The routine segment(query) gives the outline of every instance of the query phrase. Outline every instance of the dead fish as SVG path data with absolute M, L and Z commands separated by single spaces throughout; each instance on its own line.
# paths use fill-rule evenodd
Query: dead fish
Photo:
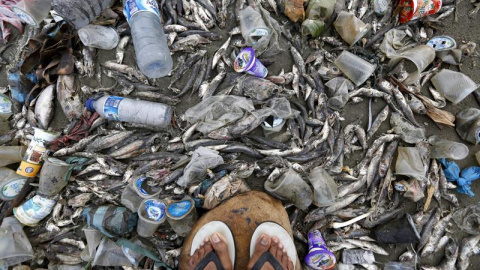
M 425 246 L 433 231 L 433 226 L 438 222 L 440 218 L 440 214 L 441 214 L 438 208 L 435 208 L 430 218 L 427 223 L 426 223 L 422 229 L 421 235 L 421 239 L 418 245 L 417 246 L 417 250 L 419 251 Z
M 35 117 L 38 121 L 41 128 L 47 130 L 50 122 L 52 118 L 54 109 L 54 97 L 55 85 L 52 84 L 46 87 L 39 95 L 36 101 L 35 108 Z
M 87 76 L 91 78 L 94 76 L 95 72 L 95 61 L 94 61 L 96 53 L 96 49 L 91 47 L 84 47 L 84 49 L 82 51 L 84 63 L 83 62 L 84 71 Z
M 107 61 L 102 64 L 105 68 L 120 72 L 127 75 L 131 81 L 134 77 L 135 78 L 142 82 L 146 84 L 149 84 L 148 80 L 138 69 L 122 64 L 118 64 L 117 62 L 113 61 Z
M 348 206 L 349 205 L 359 197 L 363 194 L 358 193 L 356 194 L 351 194 L 344 197 L 341 197 L 338 201 L 331 205 L 327 207 L 319 208 L 313 210 L 308 213 L 304 220 L 305 224 L 310 222 L 319 220 L 324 218 L 328 215 Z
M 295 64 L 299 70 L 299 72 L 300 76 L 304 76 L 302 75 L 306 74 L 306 66 L 301 54 L 296 50 L 294 46 L 292 46 L 291 45 L 290 50 L 291 53 Z
M 89 152 L 96 152 L 113 146 L 116 145 L 125 139 L 129 137 L 135 133 L 134 131 L 124 131 L 120 132 L 114 133 L 113 134 L 101 137 L 96 138 L 92 143 L 87 146 L 86 150 Z
M 121 38 L 117 46 L 116 51 L 116 63 L 121 64 L 122 64 L 124 57 L 126 48 L 130 40 L 130 36 L 129 35 L 125 35 L 125 36 Z
M 86 203 L 90 201 L 94 194 L 92 193 L 82 193 L 70 199 L 69 199 L 67 204 L 72 207 L 83 207 L 87 204 Z
M 388 117 L 390 110 L 389 106 L 387 104 L 377 116 L 373 122 L 370 128 L 367 132 L 367 133 L 366 137 L 368 141 L 374 135 L 381 125 Z
M 461 241 L 460 250 L 458 257 L 458 259 L 456 265 L 458 270 L 467 270 L 469 266 L 469 260 L 470 256 L 478 252 L 480 239 L 480 235 L 475 235 L 477 236 L 472 236 L 466 237 Z
M 191 52 L 195 51 L 195 47 L 201 44 L 210 44 L 211 42 L 210 40 L 197 34 L 196 35 L 192 35 L 179 39 L 171 46 L 171 50 L 175 52 L 176 51 L 187 51 Z
M 413 95 L 412 94 L 408 94 L 410 95 L 407 95 L 407 100 L 408 104 L 413 112 L 419 114 L 426 114 L 427 110 L 426 110 L 425 106 L 422 101 L 421 101 Z
M 52 155 L 56 157 L 61 156 L 70 155 L 77 152 L 81 151 L 88 145 L 96 139 L 96 138 L 100 135 L 96 134 L 84 138 L 79 141 L 73 145 L 73 146 L 60 149 Z
M 60 75 L 58 78 L 56 88 L 57 94 L 57 98 L 61 106 L 63 111 L 67 118 L 71 121 L 75 119 L 79 119 L 82 115 L 83 109 L 84 107 L 78 95 L 76 94 L 77 90 L 77 86 L 75 82 L 75 75 Z
M 200 89 L 199 94 L 200 98 L 201 96 L 203 101 L 204 100 L 211 96 L 213 96 L 218 87 L 224 79 L 226 75 L 226 71 L 224 62 L 223 61 L 218 64 L 217 70 L 220 72 L 212 79 L 212 80 L 204 90 Z
M 164 26 L 164 32 L 167 33 L 176 32 L 178 33 L 183 32 L 188 30 L 188 28 L 182 25 L 176 24 L 172 24 Z M 185 7 L 186 7 L 184 4 L 184 10 L 186 10 Z
M 369 250 L 375 253 L 388 256 L 389 254 L 387 251 L 378 245 L 367 241 L 363 241 L 354 239 L 345 239 L 346 242 L 351 244 L 359 248 L 366 249 L 364 250 Z
M 445 255 L 443 261 L 437 266 L 422 266 L 421 269 L 426 270 L 446 270 L 455 269 L 455 264 L 457 260 L 458 256 L 458 244 L 452 239 L 450 239 L 447 244 L 445 250 Z
M 215 68 L 218 62 L 221 58 L 224 54 L 225 55 L 227 49 L 230 43 L 231 39 L 231 37 L 229 37 L 225 43 L 216 51 L 213 57 L 212 65 L 212 69 Z
M 435 246 L 440 239 L 443 235 L 446 229 L 448 224 L 452 218 L 452 214 L 450 213 L 437 222 L 434 226 L 432 233 L 422 251 L 421 256 L 423 257 L 425 256 L 433 253 L 435 249 Z

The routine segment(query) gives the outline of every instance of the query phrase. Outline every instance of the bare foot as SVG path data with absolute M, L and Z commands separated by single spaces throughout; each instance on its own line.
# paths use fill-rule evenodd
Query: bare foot
M 258 240 L 255 246 L 254 252 L 246 269 L 252 269 L 252 268 L 262 255 L 264 252 L 268 251 L 272 254 L 285 270 L 294 270 L 293 264 L 287 254 L 285 247 L 281 243 L 279 239 L 275 236 L 271 237 L 265 234 L 263 234 Z M 265 263 L 261 269 L 264 270 L 274 270 L 274 268 L 269 262 L 265 262 Z
M 194 270 L 199 263 L 203 258 L 213 250 L 218 256 L 222 265 L 225 270 L 232 270 L 233 266 L 228 252 L 228 248 L 227 241 L 224 236 L 218 233 L 214 233 L 208 238 L 206 238 L 191 257 L 189 263 L 189 269 Z M 217 269 L 213 261 L 209 263 L 202 269 L 206 270 L 215 270 Z

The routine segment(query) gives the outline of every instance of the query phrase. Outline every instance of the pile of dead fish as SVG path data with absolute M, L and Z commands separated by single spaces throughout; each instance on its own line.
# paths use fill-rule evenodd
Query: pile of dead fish
M 455 4 L 444 4 L 437 14 L 401 24 L 390 0 L 383 12 L 374 9 L 380 0 L 331 1 L 330 13 L 318 20 L 310 7 L 306 18 L 303 9 L 292 11 L 297 1 L 211 0 L 167 0 L 160 3 L 168 44 L 174 56 L 175 67 L 169 77 L 151 80 L 123 58 L 133 50 L 130 33 L 119 3 L 112 7 L 107 18 L 96 20 L 97 24 L 115 26 L 120 36 L 114 59 L 100 61 L 102 50 L 81 45 L 74 29 L 64 21 L 49 20 L 41 30 L 28 27 L 16 41 L 13 59 L 9 66 L 10 88 L 0 92 L 13 97 L 19 88 L 29 87 L 28 98 L 14 104 L 14 113 L 0 137 L 0 155 L 6 155 L 3 165 L 15 170 L 22 157 L 6 156 L 8 147 L 30 146 L 40 129 L 56 135 L 46 146 L 51 157 L 68 166 L 68 181 L 53 194 L 45 195 L 36 177 L 25 178 L 13 197 L 0 196 L 0 218 L 5 233 L 0 233 L 0 244 L 14 232 L 25 232 L 28 238 L 12 238 L 19 246 L 0 261 L 12 266 L 19 263 L 35 268 L 65 269 L 66 265 L 80 269 L 88 265 L 152 269 L 177 267 L 184 238 L 188 233 L 181 226 L 166 222 L 152 235 L 141 241 L 134 229 L 141 198 L 130 188 L 141 178 L 157 198 L 167 201 L 191 200 L 198 208 L 211 209 L 232 196 L 251 189 L 249 183 L 262 183 L 264 190 L 283 201 L 290 215 L 296 244 L 307 246 L 307 232 L 320 229 L 330 250 L 336 254 L 339 269 L 356 269 L 356 264 L 368 269 L 381 269 L 388 262 L 384 259 L 375 260 L 374 254 L 389 255 L 387 244 L 395 244 L 407 251 L 387 264 L 405 269 L 470 269 L 469 257 L 480 252 L 479 203 L 461 208 L 456 189 L 467 195 L 472 181 L 445 172 L 447 162 L 440 158 L 463 159 L 469 153 L 459 157 L 445 149 L 459 143 L 426 136 L 425 125 L 416 119 L 416 114 L 427 115 L 437 127 L 455 127 L 461 138 L 472 144 L 479 143 L 480 109 L 467 109 L 456 116 L 444 109 L 448 101 L 457 104 L 479 86 L 463 73 L 452 71 L 467 57 L 478 57 L 475 43 L 467 42 L 444 49 L 437 48 L 447 37 L 434 38 L 443 18 L 457 15 Z M 171 128 L 162 130 L 143 125 L 111 121 L 86 110 L 84 104 L 88 98 L 105 93 L 172 105 L 176 112 Z M 245 46 L 253 46 L 259 61 L 267 67 L 280 64 L 285 69 L 279 74 L 262 78 L 233 71 L 236 56 Z M 15 217 L 22 216 L 21 206 L 31 201 L 38 203 L 38 220 L 19 219 L 24 227 L 10 217 L 15 206 Z M 369 119 L 366 127 L 359 121 L 347 123 L 343 115 L 360 114 L 354 104 L 369 102 Z M 247 27 L 253 29 L 245 19 L 249 15 L 266 30 L 254 40 L 241 30 Z M 128 259 L 120 253 L 134 244 L 143 247 Z M 437 254 L 444 254 L 438 266 L 428 266 L 424 261 Z M 93 245 L 89 234 L 102 233 L 120 241 L 104 238 Z M 65 114 L 68 124 L 56 121 L 58 109 Z M 283 13 L 294 21 L 317 20 L 306 26 L 287 20 Z M 384 104 L 378 115 L 372 115 L 372 105 Z M 458 227 L 465 237 L 450 233 L 452 226 Z M 285 57 L 294 59 L 291 67 L 282 63 Z M 474 17 L 480 6 L 477 2 L 469 15 Z M 98 229 L 91 233 L 85 223 Z

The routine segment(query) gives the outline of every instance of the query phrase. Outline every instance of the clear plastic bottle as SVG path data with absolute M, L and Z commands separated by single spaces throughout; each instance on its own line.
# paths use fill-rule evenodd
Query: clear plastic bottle
M 124 13 L 130 26 L 136 54 L 136 59 L 138 67 L 143 74 L 150 78 L 157 78 L 166 76 L 172 69 L 173 63 L 162 26 L 157 2 L 149 0 L 123 0 L 124 8 Z
M 169 126 L 171 122 L 172 113 L 172 109 L 170 106 L 160 103 L 138 100 L 115 96 L 104 96 L 96 100 L 92 98 L 87 100 L 86 105 L 87 109 L 91 111 L 95 111 L 102 117 L 112 120 L 141 124 L 153 127 L 161 128 L 165 128 Z

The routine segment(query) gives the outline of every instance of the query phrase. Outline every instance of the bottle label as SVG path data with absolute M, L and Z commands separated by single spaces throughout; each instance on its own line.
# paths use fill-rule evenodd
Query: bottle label
M 23 204 L 17 211 L 16 216 L 21 216 L 22 223 L 25 222 L 28 224 L 35 224 L 50 214 L 52 210 L 56 203 L 56 201 L 36 195 L 32 198 Z
M 130 21 L 131 17 L 132 17 L 137 13 L 142 11 L 146 11 L 151 12 L 159 16 L 160 16 L 158 5 L 156 0 L 126 0 L 124 5 L 124 9 L 123 11 L 126 18 L 128 22 Z
M 106 100 L 104 104 L 104 115 L 107 119 L 112 120 L 120 121 L 118 108 L 121 102 L 124 98 L 122 97 L 113 96 L 109 96 Z
M 12 112 L 12 105 L 11 101 L 4 97 L 0 96 L 0 114 L 11 114 Z
M 258 37 L 259 36 L 265 36 L 269 35 L 269 29 L 263 28 L 256 28 L 251 31 L 250 36 L 254 37 L 254 36 Z

